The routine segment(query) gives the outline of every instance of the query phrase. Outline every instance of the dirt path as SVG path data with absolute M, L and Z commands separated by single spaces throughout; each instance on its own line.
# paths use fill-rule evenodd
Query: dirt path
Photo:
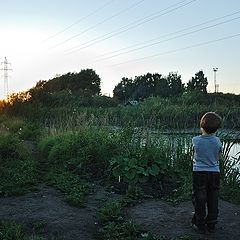
M 44 223 L 44 227 L 42 230 L 43 235 L 48 236 L 56 236 L 56 239 L 73 240 L 91 240 L 98 239 L 97 230 L 96 210 L 108 201 L 119 198 L 119 195 L 109 193 L 100 187 L 96 187 L 96 191 L 88 197 L 85 209 L 72 207 L 64 202 L 63 194 L 57 190 L 46 186 L 39 186 L 38 191 L 27 194 L 23 196 L 0 198 L 0 220 L 11 220 L 21 222 L 31 226 L 35 223 Z M 128 217 L 132 219 L 135 223 L 143 225 L 145 229 L 155 234 L 161 235 L 165 235 L 169 237 L 184 236 L 190 236 L 194 239 L 240 240 L 240 206 L 234 205 L 224 201 L 220 201 L 220 211 L 219 222 L 216 233 L 203 236 L 195 233 L 191 228 L 189 223 L 192 215 L 193 208 L 190 202 L 184 202 L 174 207 L 160 200 L 144 200 L 143 202 L 131 208 L 127 209 Z
M 135 223 L 143 225 L 149 231 L 154 234 L 160 235 L 164 235 L 170 237 L 190 236 L 193 239 L 198 239 L 235 240 L 240 240 L 240 206 L 235 205 L 224 201 L 220 201 L 219 206 L 220 213 L 219 216 L 219 221 L 215 233 L 209 233 L 205 235 L 198 234 L 191 228 L 190 224 L 190 220 L 192 216 L 193 207 L 190 201 L 182 203 L 174 207 L 164 202 L 157 200 L 147 200 L 136 206 L 132 208 L 128 209 L 128 213 L 129 217 L 133 219 Z
M 85 208 L 76 208 L 70 206 L 64 202 L 64 198 L 62 193 L 50 187 L 44 186 L 40 186 L 38 190 L 23 196 L 0 198 L 0 220 L 11 220 L 24 223 L 30 226 L 34 224 L 43 223 L 44 227 L 43 231 L 43 235 L 48 236 L 54 236 L 58 239 L 71 240 L 90 240 L 97 239 L 96 212 L 97 208 L 102 205 L 109 199 L 116 197 L 109 193 L 98 187 L 96 192 L 88 197 L 88 200 Z

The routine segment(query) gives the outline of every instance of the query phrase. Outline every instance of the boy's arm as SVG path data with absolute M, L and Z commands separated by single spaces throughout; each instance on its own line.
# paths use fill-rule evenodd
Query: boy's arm
M 219 165 L 220 171 L 223 175 L 224 173 L 223 172 L 225 168 L 224 166 L 225 164 L 224 165 L 224 160 L 222 152 L 219 152 Z
M 222 160 L 223 159 L 223 155 L 222 152 L 219 152 L 219 160 Z

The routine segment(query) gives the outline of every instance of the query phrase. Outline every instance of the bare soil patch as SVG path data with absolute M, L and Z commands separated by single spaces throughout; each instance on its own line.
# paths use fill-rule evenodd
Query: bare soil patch
M 105 191 L 100 187 L 96 187 L 96 191 L 88 197 L 86 207 L 82 208 L 78 208 L 70 206 L 65 202 L 63 194 L 59 191 L 53 188 L 46 186 L 39 186 L 38 191 L 29 193 L 23 196 L 10 197 L 0 198 L 0 220 L 7 221 L 14 221 L 26 224 L 31 229 L 33 225 L 40 225 L 45 226 L 41 230 L 41 234 L 49 239 L 52 237 L 63 240 L 90 240 L 97 239 L 97 227 L 96 210 L 110 199 L 119 197 Z
M 177 237 L 188 236 L 194 239 L 208 239 L 227 240 L 225 239 L 234 240 L 240 240 L 240 206 L 239 206 L 220 200 L 219 205 L 219 217 L 218 222 L 215 233 L 207 233 L 206 235 L 202 235 L 195 232 L 192 228 L 190 223 L 193 212 L 193 207 L 190 201 L 180 203 L 176 206 L 173 206 L 167 203 L 160 200 L 147 200 L 138 205 L 128 209 L 128 216 L 132 218 L 135 223 L 143 225 L 145 229 L 156 235 L 164 235 L 168 237 Z
M 96 212 L 98 208 L 106 204 L 106 202 L 122 198 L 121 195 L 110 193 L 106 191 L 101 187 L 95 185 L 95 191 L 87 198 L 86 208 L 78 208 L 70 206 L 65 202 L 63 194 L 59 191 L 53 188 L 44 185 L 40 185 L 37 191 L 29 193 L 23 196 L 8 197 L 0 198 L 0 220 L 9 221 L 14 221 L 26 224 L 31 230 L 33 225 L 42 225 L 41 234 L 49 239 L 54 238 L 64 240 L 90 240 L 99 239 Z M 184 202 L 176 206 L 173 206 L 161 200 L 148 199 L 132 207 L 128 207 L 126 212 L 129 219 L 133 219 L 134 223 L 142 225 L 148 231 L 157 235 L 164 235 L 168 237 L 175 237 L 188 236 L 194 239 L 240 240 L 240 206 L 229 203 L 221 200 L 219 204 L 219 222 L 215 233 L 205 235 L 201 235 L 197 233 L 191 228 L 190 224 L 193 208 L 190 201 Z

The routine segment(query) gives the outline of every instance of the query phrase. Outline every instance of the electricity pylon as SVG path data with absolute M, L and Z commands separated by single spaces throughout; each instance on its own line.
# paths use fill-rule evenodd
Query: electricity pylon
M 8 94 L 8 76 L 9 78 L 8 72 L 13 70 L 9 68 L 9 65 L 11 65 L 7 60 L 6 56 L 3 62 L 1 62 L 1 65 L 4 67 L 0 69 L 2 71 L 3 71 L 4 87 L 4 96 L 7 100 Z

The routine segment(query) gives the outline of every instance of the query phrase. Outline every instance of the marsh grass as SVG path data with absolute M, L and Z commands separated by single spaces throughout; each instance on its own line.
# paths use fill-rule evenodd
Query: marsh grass
M 235 203 L 240 204 L 240 151 L 234 156 L 231 155 L 231 151 L 235 144 L 239 142 L 239 135 L 235 136 L 235 138 L 230 138 L 232 134 L 230 132 L 230 136 L 229 134 L 223 136 L 223 151 L 220 163 L 221 175 L 221 182 L 222 182 L 220 190 L 221 196 L 225 199 L 231 202 Z

